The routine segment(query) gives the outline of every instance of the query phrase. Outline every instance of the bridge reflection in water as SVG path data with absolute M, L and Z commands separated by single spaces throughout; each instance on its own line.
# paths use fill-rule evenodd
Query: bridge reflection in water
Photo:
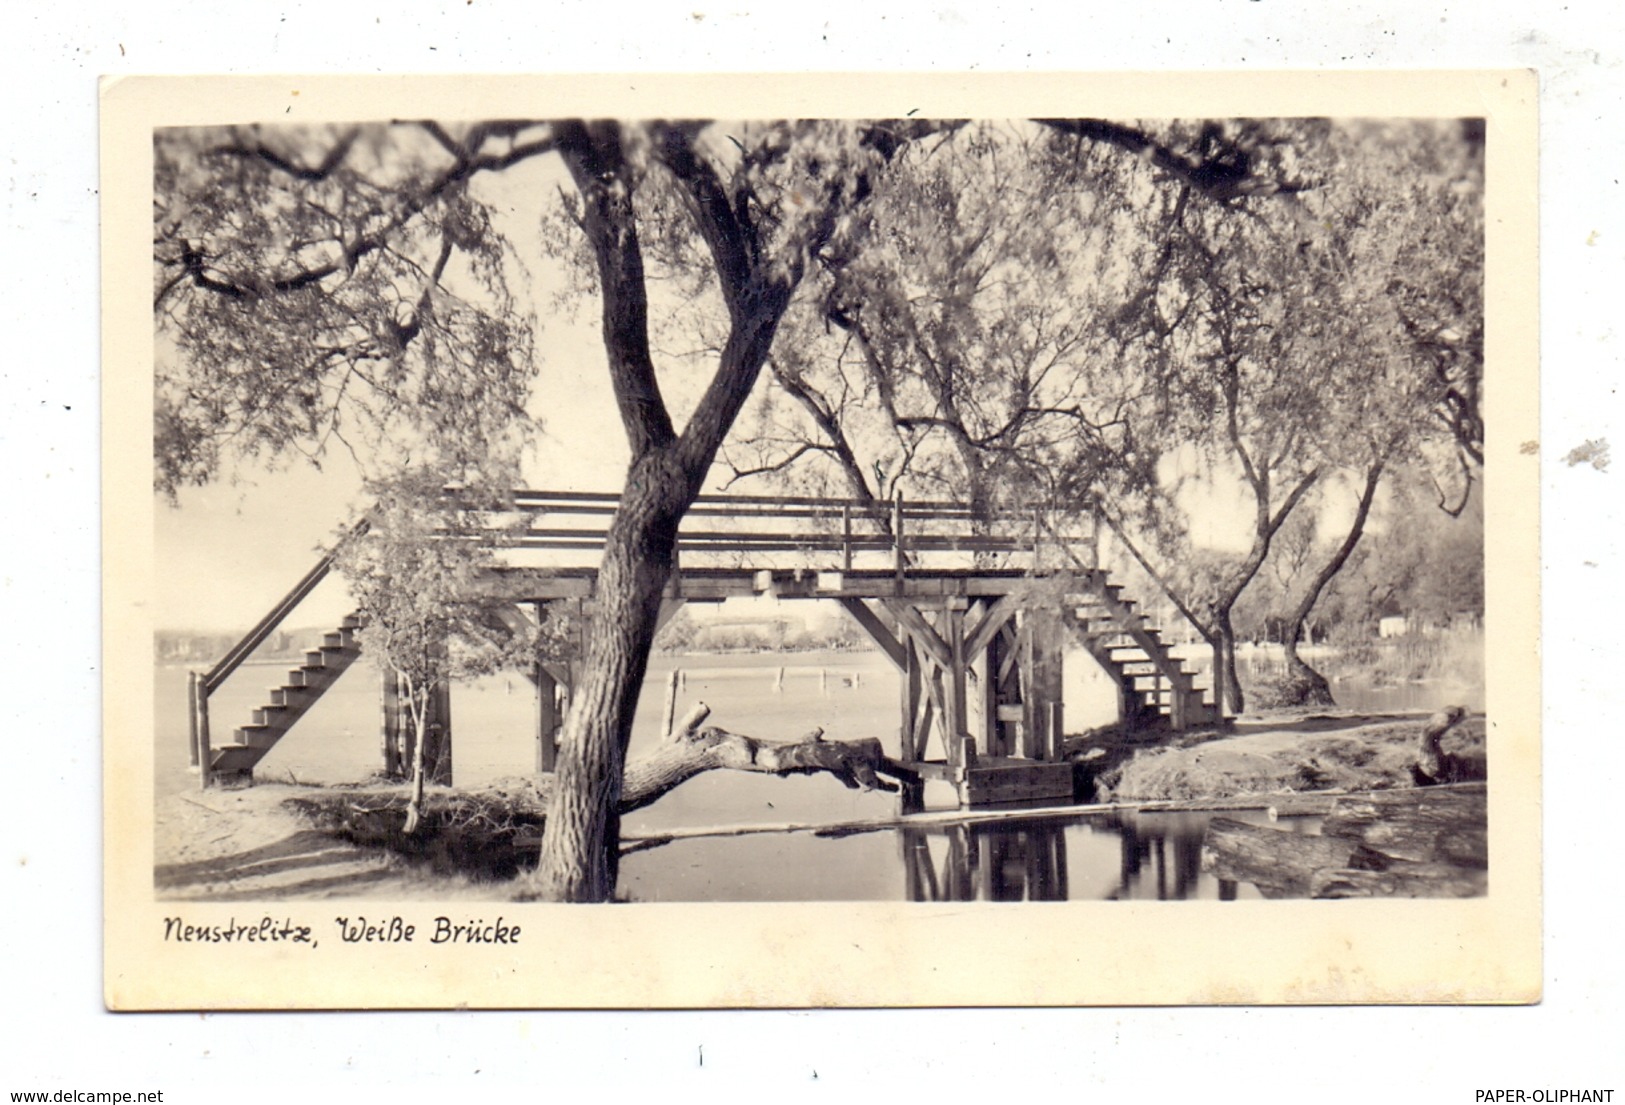
M 907 900 L 923 902 L 989 901 L 1128 900 L 1237 899 L 1238 885 L 1201 872 L 1201 847 L 1207 816 L 1126 814 L 1083 819 L 1053 818 L 903 826 L 897 830 Z M 1118 862 L 1115 882 L 1109 878 L 1109 850 L 1115 841 Z M 1242 887 L 1239 896 L 1250 896 L 1251 887 Z

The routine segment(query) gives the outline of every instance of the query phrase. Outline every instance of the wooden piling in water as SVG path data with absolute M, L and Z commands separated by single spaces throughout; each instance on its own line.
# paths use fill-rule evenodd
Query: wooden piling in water
M 672 733 L 675 722 L 675 714 L 680 676 L 680 669 L 674 668 L 668 675 L 666 682 L 664 703 L 662 716 L 663 720 L 662 735 L 668 735 Z

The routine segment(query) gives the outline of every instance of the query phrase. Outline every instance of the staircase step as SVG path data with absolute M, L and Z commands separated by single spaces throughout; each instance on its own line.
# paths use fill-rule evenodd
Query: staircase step
M 288 731 L 284 727 L 260 723 L 251 723 L 238 727 L 234 732 L 234 740 L 233 745 L 222 746 L 254 749 L 262 752 L 270 749 Z
M 1108 649 L 1121 648 L 1125 650 L 1132 649 L 1144 649 L 1143 644 L 1132 634 L 1113 628 L 1101 634 L 1101 639 Z M 1148 638 L 1154 646 L 1160 646 L 1160 639 L 1156 630 L 1143 630 L 1142 635 Z M 1160 647 L 1156 650 L 1161 651 Z
M 238 745 L 228 745 L 215 748 L 211 757 L 211 772 L 215 774 L 233 774 L 251 771 L 253 767 L 265 755 L 262 749 Z
M 313 702 L 316 696 L 313 687 L 286 685 L 270 689 L 268 703 L 273 706 L 303 707 Z
M 302 666 L 307 668 L 318 667 L 340 667 L 345 666 L 359 656 L 359 650 L 343 645 L 324 645 L 319 648 L 305 650 L 305 661 Z
M 216 747 L 211 759 L 211 771 L 250 777 L 255 764 L 315 703 L 361 654 L 353 632 L 360 627 L 360 619 L 353 615 L 343 618 L 338 631 L 323 633 L 323 644 L 317 648 L 304 650 L 304 662 L 297 668 L 290 669 L 284 685 L 269 689 L 268 702 L 252 710 L 250 723 L 233 729 L 231 741 Z
M 1137 604 L 1132 600 L 1115 599 L 1109 602 L 1091 598 L 1082 602 L 1074 604 L 1074 613 L 1079 617 L 1092 617 L 1113 616 L 1125 611 L 1133 611 Z

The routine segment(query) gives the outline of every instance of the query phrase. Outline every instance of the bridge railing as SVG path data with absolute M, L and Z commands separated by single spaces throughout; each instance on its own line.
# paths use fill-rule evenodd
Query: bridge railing
M 910 500 L 900 494 L 890 501 L 819 497 L 709 494 L 696 497 L 679 527 L 679 555 L 774 553 L 828 554 L 831 566 L 851 571 L 861 554 L 886 554 L 899 571 L 923 563 L 925 557 L 949 553 L 1024 556 L 1041 569 L 1044 547 L 1064 544 L 1093 551 L 1097 534 L 1092 517 L 1068 515 L 1058 524 L 1054 507 L 985 510 L 949 500 Z M 612 493 L 521 490 L 513 493 L 515 508 L 532 516 L 528 527 L 520 533 L 514 546 L 526 550 L 601 551 L 620 497 Z

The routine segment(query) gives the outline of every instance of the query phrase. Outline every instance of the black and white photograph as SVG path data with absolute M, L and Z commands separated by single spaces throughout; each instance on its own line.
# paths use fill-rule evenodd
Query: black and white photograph
M 1122 110 L 1069 115 L 1066 78 L 966 93 L 873 83 L 817 111 L 743 78 L 595 101 L 592 88 L 408 86 L 159 80 L 108 86 L 103 141 L 123 175 L 104 212 L 129 343 L 107 362 L 129 411 L 107 427 L 109 477 L 151 548 L 109 577 L 109 679 L 128 692 L 108 722 L 109 895 L 138 908 L 108 925 L 109 1003 L 122 1008 L 368 1005 L 791 1005 L 1383 1000 L 1528 1000 L 1538 995 L 1538 826 L 1523 811 L 1539 746 L 1530 530 L 1533 346 L 1515 267 L 1533 230 L 1532 113 L 1517 74 L 1336 81 L 1334 87 L 1193 77 L 1178 95 L 1095 97 Z M 1164 952 L 1136 973 L 1045 956 L 1045 941 L 1082 927 Z M 290 971 L 190 972 L 193 944 L 234 944 Z M 1192 972 L 1167 952 L 1195 932 L 1232 934 Z M 528 989 L 486 975 L 526 956 L 561 968 Z M 345 960 L 429 971 L 358 979 Z

